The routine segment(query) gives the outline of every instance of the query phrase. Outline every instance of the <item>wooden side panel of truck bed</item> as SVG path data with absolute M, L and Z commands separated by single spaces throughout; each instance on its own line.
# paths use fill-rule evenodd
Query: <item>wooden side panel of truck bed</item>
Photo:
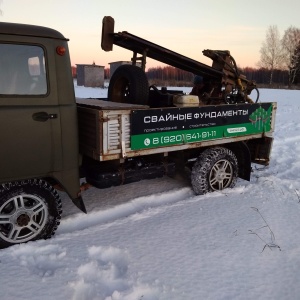
M 163 153 L 180 150 L 203 147 L 266 137 L 272 137 L 275 120 L 276 103 L 225 105 L 198 107 L 170 108 L 150 109 L 146 106 L 116 103 L 93 99 L 77 99 L 78 109 L 78 115 L 80 150 L 82 154 L 99 161 L 104 161 L 150 154 Z

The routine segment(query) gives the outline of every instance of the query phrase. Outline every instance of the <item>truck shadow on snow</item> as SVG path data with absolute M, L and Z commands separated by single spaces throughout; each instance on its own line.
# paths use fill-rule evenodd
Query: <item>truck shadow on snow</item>
M 161 194 L 169 194 L 170 192 L 176 194 L 176 192 L 182 189 L 190 189 L 192 194 L 191 186 L 187 178 L 185 178 L 177 174 L 175 178 L 171 178 L 167 176 L 160 178 L 145 180 L 124 185 L 107 188 L 103 189 L 99 189 L 92 187 L 82 193 L 87 210 L 87 216 L 94 212 L 107 210 L 128 203 L 133 200 L 142 197 L 151 199 L 157 197 Z M 85 216 L 85 214 L 80 212 L 73 204 L 72 202 L 65 193 L 59 193 L 62 199 L 63 207 L 62 221 L 75 215 L 80 215 Z
M 170 178 L 166 176 L 162 178 L 141 181 L 125 185 L 103 189 L 98 189 L 93 187 L 83 193 L 88 214 L 81 213 L 73 204 L 65 194 L 61 194 L 63 205 L 63 214 L 61 222 L 56 235 L 66 234 L 85 229 L 97 225 L 112 223 L 148 209 L 171 204 L 180 201 L 196 196 L 195 195 L 190 185 L 184 178 Z

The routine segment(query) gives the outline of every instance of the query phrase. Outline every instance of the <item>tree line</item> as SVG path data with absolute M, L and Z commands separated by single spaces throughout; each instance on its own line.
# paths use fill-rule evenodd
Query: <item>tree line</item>
M 194 74 L 170 66 L 163 67 L 149 68 L 146 73 L 150 84 L 160 85 L 161 86 L 192 86 L 193 82 Z M 239 68 L 241 74 L 245 75 L 248 80 L 254 80 L 257 84 L 262 86 L 271 85 L 278 88 L 290 85 L 289 84 L 289 74 L 287 70 L 279 69 L 275 69 L 272 71 L 266 68 L 256 68 L 246 67 L 244 68 Z M 271 78 L 272 78 L 272 82 L 270 83 Z M 295 80 L 294 85 L 297 83 Z
M 163 86 L 191 86 L 193 82 L 194 75 L 190 72 L 185 71 L 171 66 L 166 66 L 162 67 L 159 67 L 149 68 L 146 73 L 147 76 L 150 84 L 158 85 Z
M 300 87 L 300 29 L 292 26 L 285 30 L 282 39 L 277 26 L 273 25 L 267 29 L 265 40 L 264 40 L 260 49 L 260 59 L 257 64 L 257 68 L 249 67 L 239 68 L 241 73 L 246 76 L 247 79 L 256 81 L 257 84 L 262 86 L 269 85 L 277 87 L 281 87 L 285 86 L 290 87 Z M 167 85 L 174 83 L 177 85 L 183 85 L 188 86 L 192 85 L 193 78 L 193 74 L 170 66 L 163 67 L 149 68 L 147 74 L 149 81 L 154 84 Z

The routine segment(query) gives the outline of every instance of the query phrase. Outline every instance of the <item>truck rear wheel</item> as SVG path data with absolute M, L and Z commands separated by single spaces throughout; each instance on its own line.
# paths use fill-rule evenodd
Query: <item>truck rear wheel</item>
M 61 201 L 58 194 L 47 182 L 37 179 L 20 182 L 15 182 L 0 185 L 0 248 L 4 248 L 15 244 L 22 243 L 39 239 L 45 239 L 50 238 L 58 227 L 62 212 L 61 207 Z
M 126 103 L 136 104 L 147 105 L 149 96 L 149 91 L 148 80 L 144 71 L 139 67 L 131 65 L 122 65 L 116 69 L 111 78 L 108 89 L 108 99 L 113 102 Z
M 236 157 L 234 153 L 230 150 L 226 148 L 220 147 L 206 149 L 204 152 L 203 151 L 193 166 L 191 176 L 191 180 L 192 186 L 196 194 L 201 195 L 210 192 L 227 188 L 231 188 L 235 186 L 238 175 L 238 162 Z

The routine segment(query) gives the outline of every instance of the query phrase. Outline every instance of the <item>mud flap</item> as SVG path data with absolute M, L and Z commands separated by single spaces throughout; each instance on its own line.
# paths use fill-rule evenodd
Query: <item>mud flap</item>
M 81 195 L 80 196 L 76 198 L 72 198 L 72 201 L 74 205 L 82 211 L 82 212 L 87 213 L 87 211 Z
M 251 153 L 252 162 L 258 164 L 265 165 L 269 165 L 273 141 L 273 137 L 262 137 L 264 138 L 254 140 L 249 142 L 248 145 L 249 148 Z

